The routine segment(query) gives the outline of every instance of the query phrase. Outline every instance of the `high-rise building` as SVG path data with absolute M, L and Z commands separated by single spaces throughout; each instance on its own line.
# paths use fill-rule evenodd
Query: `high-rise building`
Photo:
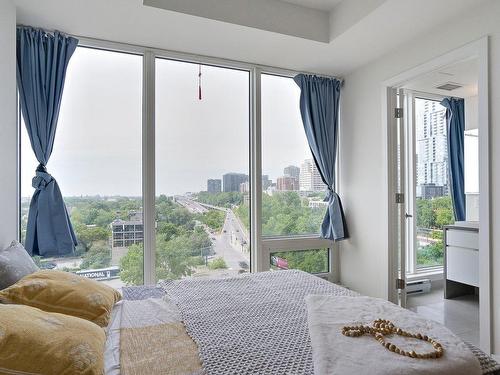
M 299 190 L 299 182 L 296 178 L 289 176 L 282 176 L 277 178 L 276 186 L 278 191 L 294 191 Z
M 239 173 L 228 173 L 223 175 L 223 191 L 226 192 L 239 192 L 240 188 L 240 184 L 249 181 L 249 179 L 248 175 L 243 174 Z
M 417 170 L 417 196 L 421 197 L 428 196 L 424 191 L 433 190 L 432 197 L 439 193 L 439 187 L 442 187 L 442 195 L 448 194 L 448 153 L 447 148 L 445 108 L 436 101 L 432 100 L 424 100 L 421 108 L 417 108 L 416 115 L 416 132 L 417 154 L 416 160 Z M 428 186 L 433 188 L 418 188 L 423 186 Z
M 134 244 L 139 244 L 143 242 L 143 235 L 144 231 L 143 227 L 142 212 L 131 211 L 129 214 L 129 219 L 127 220 L 116 219 L 111 223 L 112 235 L 111 243 L 112 247 L 111 252 L 112 257 L 111 264 L 114 265 L 118 265 L 121 258 L 126 255 L 128 251 L 128 247 Z
M 263 190 L 267 190 L 272 184 L 272 180 L 270 180 L 268 175 L 262 175 L 262 188 Z
M 291 165 L 284 168 L 284 176 L 287 176 L 295 178 L 298 182 L 300 179 L 300 168 L 296 166 Z
M 321 176 L 313 159 L 306 159 L 301 165 L 300 171 L 300 175 L 299 186 L 301 191 L 324 191 L 326 187 L 323 182 Z
M 222 188 L 222 186 L 221 179 L 208 179 L 207 182 L 207 192 L 210 193 L 220 193 Z

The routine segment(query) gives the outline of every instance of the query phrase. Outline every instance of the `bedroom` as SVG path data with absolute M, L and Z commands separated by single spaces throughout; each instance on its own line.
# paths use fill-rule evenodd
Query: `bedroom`
M 367 296 L 389 299 L 393 283 L 390 256 L 387 141 L 381 89 L 388 80 L 483 38 L 488 37 L 489 124 L 496 123 L 495 97 L 498 78 L 494 68 L 498 51 L 498 4 L 493 1 L 428 1 L 421 8 L 409 1 L 359 1 L 357 6 L 345 1 L 263 1 L 251 4 L 240 0 L 234 8 L 215 0 L 210 8 L 199 2 L 155 1 L 35 2 L 18 0 L 1 3 L 2 83 L 2 167 L 0 203 L 4 209 L 0 234 L 0 248 L 5 248 L 14 240 L 24 241 L 36 162 L 25 124 L 17 122 L 16 87 L 16 25 L 39 27 L 50 33 L 55 29 L 79 39 L 78 45 L 69 62 L 54 147 L 47 169 L 58 180 L 79 244 L 75 257 L 36 259 L 41 268 L 65 269 L 102 280 L 119 289 L 131 285 L 153 285 L 161 279 L 230 277 L 281 268 L 300 268 Z M 340 93 L 335 188 L 342 202 L 349 238 L 336 243 L 320 238 L 320 227 L 328 202 L 323 202 L 325 188 L 304 131 L 300 104 L 300 87 L 293 79 L 298 73 L 315 74 L 340 83 Z M 489 217 L 480 233 L 492 232 L 482 254 L 488 254 L 490 271 L 496 269 L 496 214 L 495 127 L 491 126 L 486 157 Z M 487 287 L 479 290 L 488 295 L 487 325 L 481 319 L 481 350 L 493 355 L 500 344 L 496 309 L 497 276 L 491 271 Z M 156 241 L 157 230 L 165 237 Z

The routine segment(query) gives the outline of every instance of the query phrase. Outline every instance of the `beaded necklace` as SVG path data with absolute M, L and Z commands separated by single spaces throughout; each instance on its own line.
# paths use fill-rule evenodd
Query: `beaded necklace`
M 396 327 L 393 323 L 388 320 L 382 319 L 377 319 L 372 324 L 372 326 L 365 325 L 353 326 L 344 326 L 342 329 L 342 334 L 351 337 L 359 337 L 365 334 L 371 335 L 383 346 L 387 349 L 398 354 L 412 358 L 427 359 L 433 359 L 442 357 L 444 350 L 441 344 L 435 340 L 425 335 L 418 333 L 412 333 L 405 331 L 400 328 Z M 392 334 L 396 334 L 401 336 L 413 338 L 429 342 L 435 350 L 425 353 L 416 353 L 414 350 L 410 351 L 404 351 L 394 344 L 385 341 L 385 335 L 390 335 Z

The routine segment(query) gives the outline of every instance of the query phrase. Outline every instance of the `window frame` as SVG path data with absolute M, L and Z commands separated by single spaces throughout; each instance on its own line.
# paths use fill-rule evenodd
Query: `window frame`
M 416 188 L 417 176 L 416 153 L 416 126 L 416 106 L 415 101 L 418 99 L 441 102 L 446 96 L 438 94 L 421 92 L 416 90 L 406 90 L 406 106 L 409 110 L 407 114 L 407 124 L 411 124 L 411 128 L 406 133 L 405 139 L 406 145 L 406 177 L 406 196 L 409 197 L 406 209 L 406 212 L 412 213 L 411 220 L 407 221 L 406 254 L 406 272 L 408 276 L 434 274 L 442 274 L 444 265 L 438 265 L 417 267 L 417 251 L 418 247 L 417 242 L 416 202 Z M 411 176 L 409 171 L 412 171 Z
M 328 249 L 328 272 L 315 273 L 315 275 L 326 279 L 332 282 L 339 282 L 339 259 L 338 244 L 332 241 L 321 238 L 318 236 L 303 235 L 303 236 L 296 235 L 298 236 L 282 236 L 266 237 L 262 239 L 262 256 L 267 262 L 266 267 L 268 271 L 270 268 L 270 257 L 271 253 L 282 251 L 292 252 L 293 251 L 299 251 L 320 249 L 324 248 Z
M 156 252 L 155 227 L 155 140 L 155 58 L 160 58 L 240 70 L 249 72 L 249 143 L 250 211 L 250 272 L 270 271 L 270 253 L 278 250 L 297 251 L 324 248 L 329 248 L 329 273 L 315 274 L 334 282 L 339 282 L 339 262 L 338 245 L 332 241 L 323 239 L 316 235 L 304 235 L 269 237 L 263 237 L 261 229 L 262 177 L 261 74 L 268 74 L 291 78 L 300 73 L 313 74 L 324 77 L 335 78 L 327 75 L 293 70 L 200 55 L 90 38 L 75 36 L 79 41 L 78 46 L 87 48 L 140 55 L 143 59 L 142 96 L 142 177 L 143 228 L 144 274 L 143 279 L 144 285 L 152 285 L 156 284 L 155 256 Z M 20 180 L 22 163 L 18 162 L 18 201 L 20 206 L 21 198 Z M 18 143 L 18 160 L 21 160 L 20 133 L 21 121 L 18 117 L 19 136 Z M 19 214 L 19 241 L 21 237 L 21 218 Z M 338 176 L 338 157 L 336 171 Z

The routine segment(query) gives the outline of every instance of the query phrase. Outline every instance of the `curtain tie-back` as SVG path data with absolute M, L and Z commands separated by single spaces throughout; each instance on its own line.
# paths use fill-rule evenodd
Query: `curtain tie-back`
M 324 201 L 327 202 L 333 197 L 335 193 L 332 187 L 328 186 L 327 185 L 326 197 L 325 195 Z
M 37 190 L 45 190 L 48 184 L 55 180 L 54 179 L 49 173 L 48 174 L 45 167 L 41 165 L 40 165 L 37 169 L 35 177 L 33 177 L 32 182 L 32 187 L 36 189 Z M 39 167 L 41 166 L 44 168 Z

